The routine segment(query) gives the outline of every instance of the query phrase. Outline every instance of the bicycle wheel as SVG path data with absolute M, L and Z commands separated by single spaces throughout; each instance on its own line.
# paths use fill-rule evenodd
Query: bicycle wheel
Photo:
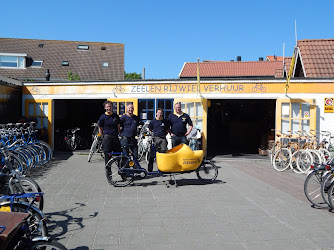
M 142 158 L 145 152 L 145 150 L 144 146 L 142 142 L 139 142 L 138 145 L 138 159 L 136 160 L 141 161 Z
M 292 155 L 290 150 L 286 148 L 280 148 L 275 154 L 273 160 L 273 164 L 274 168 L 278 171 L 283 171 L 290 167 Z
M 329 207 L 330 203 L 329 205 L 328 195 L 328 192 L 329 188 L 334 181 L 334 179 L 332 173 L 333 172 L 329 172 L 324 176 L 322 181 L 320 191 L 321 189 L 321 194 L 322 198 Z
M 299 173 L 297 174 L 304 173 L 300 171 L 297 166 L 297 159 L 300 152 L 301 151 L 295 151 L 292 155 L 291 159 L 290 168 L 294 171 L 292 172 Z
M 14 193 L 22 193 L 22 191 L 23 189 L 23 193 L 33 193 L 42 192 L 41 188 L 40 187 L 35 181 L 28 177 L 19 177 L 19 182 L 22 189 L 21 191 L 20 188 L 15 188 L 17 192 Z M 44 197 L 42 196 L 40 196 L 36 198 L 30 197 L 27 198 L 29 203 L 31 203 L 32 199 L 35 199 L 34 203 L 42 212 L 44 205 Z
M 27 203 L 15 202 L 12 205 L 12 209 L 10 210 L 9 211 L 14 212 L 19 212 L 28 213 L 31 215 L 27 221 L 29 225 L 29 229 L 33 238 L 38 236 L 47 237 L 48 235 L 47 226 L 46 228 L 45 218 L 38 212 L 39 210 L 33 206 L 31 206 Z M 10 202 L 5 202 L 0 204 L 0 211 L 7 211 L 9 210 L 6 209 L 10 209 Z
M 88 161 L 89 163 L 95 151 L 97 151 L 98 138 L 96 137 L 95 137 L 91 147 L 90 150 L 90 152 L 88 156 Z
M 120 169 L 119 165 L 120 166 L 122 160 L 121 157 L 116 157 L 118 158 L 114 158 L 110 159 L 106 165 L 106 176 L 108 181 L 113 185 L 119 187 L 124 187 L 128 185 L 133 181 L 133 177 L 129 176 L 125 176 L 127 175 L 121 173 Z
M 216 180 L 216 179 L 218 175 L 218 169 L 216 165 L 212 162 L 202 162 L 200 166 L 196 169 L 196 174 L 199 180 L 200 180 L 205 183 L 211 183 Z
M 324 170 L 315 170 L 311 172 L 307 175 L 307 176 L 304 183 L 304 192 L 307 199 L 314 205 L 318 207 L 327 207 L 327 205 L 323 199 L 321 193 L 321 184 L 323 180 L 323 178 Z
M 322 158 L 320 154 L 317 150 L 315 150 L 311 149 L 313 150 L 309 150 L 312 155 L 313 159 L 313 163 L 311 163 L 315 166 L 320 166 L 322 163 Z
M 309 171 L 313 162 L 313 156 L 310 151 L 306 150 L 299 150 L 298 156 L 296 160 L 296 164 L 298 169 L 299 169 L 301 173 L 305 173 Z
M 332 210 L 334 209 L 334 181 L 329 188 L 328 191 L 328 197 L 329 205 Z
M 39 241 L 34 241 L 32 247 L 31 245 L 31 249 L 36 250 L 42 249 L 45 250 L 51 249 L 54 250 L 67 250 L 67 248 L 65 246 L 58 242 L 54 240 L 44 241 L 46 240 L 37 240 Z

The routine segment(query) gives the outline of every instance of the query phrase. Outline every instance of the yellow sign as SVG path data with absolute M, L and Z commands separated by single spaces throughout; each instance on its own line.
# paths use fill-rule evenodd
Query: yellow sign
M 324 112 L 327 113 L 334 113 L 334 112 L 333 100 L 334 98 L 324 98 Z

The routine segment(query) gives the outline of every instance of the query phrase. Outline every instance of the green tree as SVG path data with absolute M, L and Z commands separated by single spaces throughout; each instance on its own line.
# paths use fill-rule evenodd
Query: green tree
M 134 73 L 136 72 L 132 73 L 126 73 L 124 70 L 124 78 L 125 80 L 138 79 L 142 79 L 142 74 Z
M 69 71 L 67 74 L 67 80 L 72 81 L 78 81 L 80 80 L 80 76 L 76 73 L 73 74 L 72 71 Z

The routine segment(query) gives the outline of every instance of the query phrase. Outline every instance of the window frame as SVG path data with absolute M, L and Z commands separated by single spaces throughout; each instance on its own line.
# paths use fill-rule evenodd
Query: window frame
M 296 138 L 300 135 L 293 133 L 297 130 L 291 132 L 292 124 L 292 120 L 296 121 L 297 119 L 299 122 L 299 128 L 297 131 L 301 131 L 302 121 L 309 121 L 309 130 L 316 130 L 316 126 L 317 116 L 315 100 L 313 99 L 277 99 L 276 104 L 276 130 L 283 133 L 288 133 L 292 134 L 292 138 Z M 289 116 L 287 117 L 282 117 L 282 104 L 289 104 Z M 299 117 L 293 117 L 292 110 L 292 105 L 298 103 L 299 105 Z M 310 108 L 309 113 L 309 117 L 303 117 L 302 110 L 303 112 L 302 106 L 303 104 L 307 104 Z M 289 121 L 288 131 L 282 131 L 282 121 L 284 120 Z

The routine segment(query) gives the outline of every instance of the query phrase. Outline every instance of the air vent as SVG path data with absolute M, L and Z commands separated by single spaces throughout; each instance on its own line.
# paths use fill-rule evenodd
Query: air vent
M 109 62 L 102 62 L 102 67 L 109 67 Z
M 106 47 L 102 46 L 104 47 L 101 47 L 101 50 L 106 50 Z
M 62 61 L 61 65 L 64 66 L 69 66 L 69 61 Z
M 37 47 L 43 48 L 44 46 L 45 45 L 41 43 L 37 45 L 39 46 Z
M 77 50 L 89 50 L 89 45 L 78 45 L 77 48 Z

